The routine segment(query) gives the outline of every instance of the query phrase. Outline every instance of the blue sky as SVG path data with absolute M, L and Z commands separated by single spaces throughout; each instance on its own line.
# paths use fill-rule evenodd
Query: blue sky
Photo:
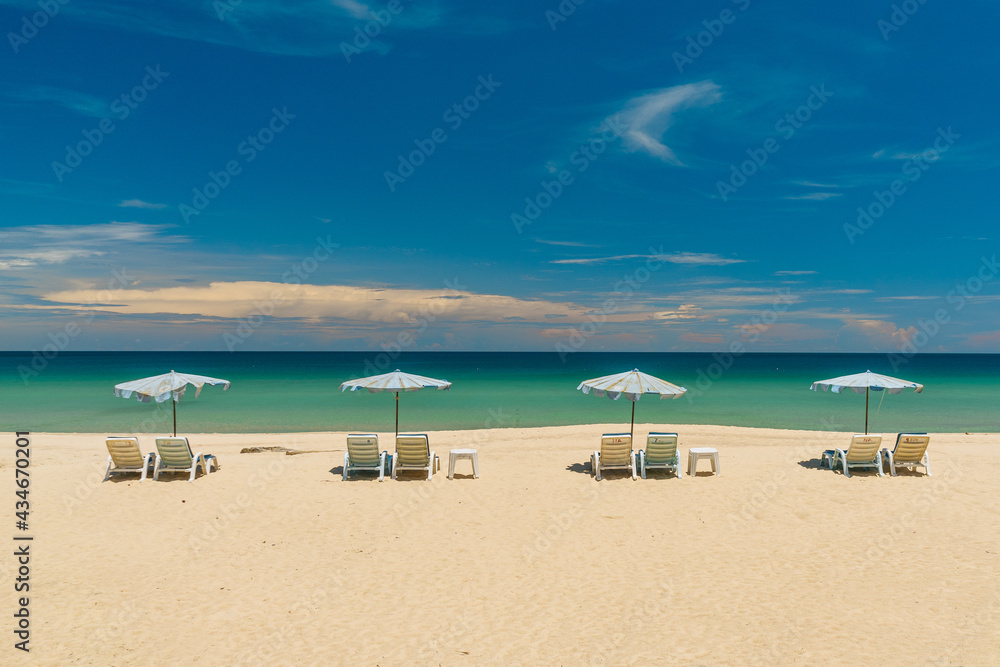
M 3 349 L 363 349 L 526 350 L 999 352 L 996 177 L 1000 163 L 997 8 L 992 2 L 799 3 L 752 0 L 680 3 L 580 1 L 504 3 L 220 0 L 216 2 L 0 0 L 0 25 L 4 32 L 0 129 L 6 157 L 0 171 L 0 313 Z

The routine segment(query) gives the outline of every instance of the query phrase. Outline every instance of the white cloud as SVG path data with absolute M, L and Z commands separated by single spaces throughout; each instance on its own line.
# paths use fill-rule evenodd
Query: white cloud
M 164 209 L 168 206 L 165 204 L 147 202 L 137 199 L 131 199 L 129 200 L 124 200 L 117 206 L 121 207 L 132 208 L 151 209 L 155 210 Z
M 817 192 L 801 195 L 787 196 L 783 199 L 790 200 L 807 200 L 820 201 L 842 196 L 842 193 Z
M 650 259 L 677 264 L 722 266 L 747 262 L 746 260 L 727 258 L 711 253 L 678 252 L 670 254 L 632 254 L 591 258 L 581 258 L 553 260 L 549 263 L 556 264 L 577 264 L 581 265 L 600 264 L 610 262 L 637 259 L 646 260 Z
M 793 276 L 808 275 L 812 275 L 818 272 L 814 270 L 785 270 L 783 271 L 777 271 L 773 274 L 776 276 Z
M 42 264 L 60 264 L 76 259 L 101 256 L 107 253 L 110 247 L 120 244 L 148 244 L 181 243 L 188 240 L 182 236 L 164 236 L 167 225 L 150 225 L 133 222 L 112 222 L 103 224 L 85 225 L 34 225 L 9 228 L 4 234 L 0 248 L 0 271 L 36 266 Z
M 539 239 L 533 239 L 538 243 L 557 246 L 576 247 L 598 247 L 596 245 L 573 241 L 555 241 Z
M 88 116 L 101 118 L 109 115 L 109 102 L 94 96 L 66 89 L 38 85 L 6 93 L 8 97 L 17 101 L 32 103 L 54 103 L 75 112 Z
M 721 100 L 721 93 L 718 85 L 710 81 L 703 81 L 698 83 L 675 86 L 630 99 L 618 116 L 625 128 L 623 139 L 626 149 L 633 152 L 645 152 L 667 163 L 683 166 L 682 162 L 671 148 L 664 143 L 664 136 L 672 124 L 676 113 L 697 106 L 708 106 Z
M 371 13 L 371 9 L 366 5 L 356 1 L 357 0 L 331 0 L 332 4 L 343 9 L 354 18 L 359 19 L 370 17 Z

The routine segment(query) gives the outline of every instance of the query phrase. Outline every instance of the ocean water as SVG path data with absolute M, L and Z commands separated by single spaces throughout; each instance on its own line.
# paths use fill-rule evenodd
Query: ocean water
M 1000 432 L 1000 355 L 916 355 L 894 370 L 885 354 L 747 354 L 737 357 L 697 353 L 573 353 L 562 359 L 554 352 L 522 353 L 409 352 L 392 359 L 379 352 L 63 352 L 43 365 L 32 353 L 0 352 L 0 429 L 44 432 L 167 433 L 172 429 L 170 403 L 146 404 L 113 396 L 113 384 L 174 370 L 229 379 L 233 388 L 205 387 L 197 400 L 191 390 L 177 406 L 178 433 L 221 432 L 372 431 L 390 434 L 394 428 L 394 397 L 391 393 L 341 392 L 338 387 L 344 380 L 396 369 L 452 381 L 451 391 L 422 390 L 399 395 L 400 432 L 601 423 L 629 424 L 631 403 L 583 394 L 575 389 L 582 380 L 636 368 L 688 388 L 688 395 L 672 401 L 645 395 L 636 405 L 636 423 L 671 430 L 690 423 L 799 429 L 860 431 L 864 429 L 865 395 L 809 391 L 813 381 L 869 370 L 924 383 L 923 394 L 871 392 L 869 431 Z M 37 375 L 23 373 L 34 362 Z

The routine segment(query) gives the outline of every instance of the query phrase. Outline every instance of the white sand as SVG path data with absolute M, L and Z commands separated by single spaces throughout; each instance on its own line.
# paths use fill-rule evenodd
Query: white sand
M 596 483 L 587 463 L 601 432 L 622 429 L 619 425 L 431 433 L 445 469 L 430 482 L 416 477 L 379 484 L 370 474 L 340 481 L 344 434 L 192 435 L 193 449 L 218 454 L 223 469 L 189 484 L 183 475 L 139 483 L 136 476 L 103 484 L 104 434 L 32 434 L 31 656 L 13 650 L 14 557 L 0 558 L 6 643 L 0 650 L 0 663 L 60 665 L 239 664 L 449 665 L 854 664 L 1000 665 L 1000 435 L 934 434 L 930 445 L 933 477 L 903 472 L 896 479 L 859 471 L 851 479 L 817 466 L 821 451 L 848 442 L 846 434 L 704 426 L 681 427 L 681 447 L 714 446 L 721 450 L 721 477 L 631 479 L 615 472 Z M 8 508 L 7 539 L 14 531 L 14 434 L 7 434 L 0 473 Z M 478 448 L 482 478 L 472 480 L 470 462 L 461 460 L 455 481 L 446 479 L 448 449 Z M 295 455 L 238 453 L 251 444 L 338 451 Z M 142 436 L 143 451 L 152 447 L 152 436 Z

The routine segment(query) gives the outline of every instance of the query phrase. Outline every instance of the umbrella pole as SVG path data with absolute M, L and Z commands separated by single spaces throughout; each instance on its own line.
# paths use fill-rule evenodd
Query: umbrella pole
M 633 436 L 634 428 L 634 419 L 635 403 L 633 400 L 632 405 L 632 415 L 630 427 L 630 438 L 634 437 Z
M 395 391 L 395 434 L 398 438 L 398 403 L 399 393 Z
M 869 399 L 869 389 L 870 388 L 866 387 L 866 405 L 865 428 L 865 434 L 868 435 L 868 421 Z
M 175 438 L 177 434 L 176 423 L 176 400 L 173 400 L 172 396 L 173 416 L 173 434 Z

